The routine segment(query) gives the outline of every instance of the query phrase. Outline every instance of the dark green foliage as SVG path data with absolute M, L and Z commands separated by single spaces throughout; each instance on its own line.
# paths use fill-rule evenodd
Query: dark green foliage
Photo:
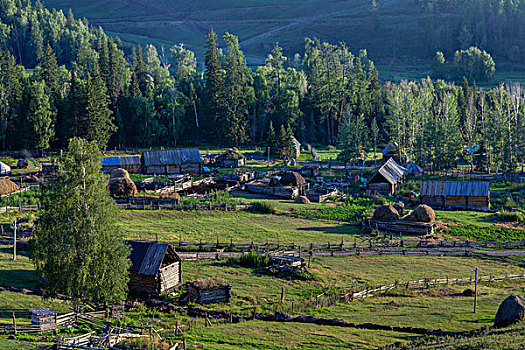
M 45 289 L 49 296 L 58 293 L 70 296 L 76 303 L 85 300 L 110 303 L 125 299 L 127 288 L 130 249 L 124 245 L 123 234 L 116 222 L 117 211 L 106 190 L 106 178 L 99 171 L 102 156 L 97 143 L 75 138 L 70 141 L 68 154 L 60 160 L 61 167 L 58 173 L 57 181 L 44 186 L 42 198 L 42 213 L 38 219 L 38 230 L 33 242 L 32 259 L 46 281 Z
M 353 222 L 359 222 L 370 217 L 373 213 L 375 207 L 384 203 L 381 201 L 376 199 L 364 198 L 350 198 L 344 204 L 340 204 L 334 207 L 327 207 L 316 210 L 301 210 L 297 212 L 300 214 L 333 220 Z
M 464 77 L 471 81 L 485 82 L 490 80 L 494 76 L 495 70 L 495 64 L 490 54 L 483 50 L 483 51 L 476 47 L 471 47 L 466 50 L 456 51 L 453 60 L 446 63 L 442 52 L 436 52 L 433 64 L 433 75 L 437 78 L 446 78 L 459 81 Z
M 509 229 L 492 226 L 493 227 L 482 227 L 471 225 L 465 225 L 463 226 L 450 226 L 446 232 L 451 235 L 457 237 L 468 239 L 479 240 L 483 240 L 500 241 L 502 242 L 516 240 L 525 240 L 525 231 L 521 230 Z
M 260 254 L 253 251 L 247 254 L 243 254 L 238 258 L 234 258 L 232 257 L 228 259 L 228 264 L 251 268 L 258 268 L 265 267 L 271 265 L 272 260 L 270 256 L 266 254 Z
M 261 213 L 270 214 L 274 214 L 278 212 L 274 203 L 270 201 L 265 201 L 263 202 L 257 202 L 253 203 L 254 207 L 254 211 Z
M 497 214 L 498 219 L 502 221 L 518 223 L 522 223 L 521 224 L 525 223 L 525 213 L 522 211 L 517 211 L 515 212 L 501 212 Z

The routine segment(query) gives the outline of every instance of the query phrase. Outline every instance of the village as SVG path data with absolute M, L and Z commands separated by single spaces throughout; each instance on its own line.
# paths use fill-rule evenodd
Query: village
M 293 159 L 276 159 L 263 149 L 222 149 L 202 151 L 197 148 L 146 150 L 139 153 L 106 152 L 98 169 L 107 181 L 107 190 L 119 211 L 119 226 L 125 231 L 126 243 L 131 249 L 127 300 L 115 305 L 85 304 L 80 307 L 72 305 L 65 294 L 43 299 L 42 283 L 29 260 L 29 246 L 38 224 L 35 215 L 40 209 L 39 194 L 46 183 L 54 183 L 62 165 L 53 154 L 44 159 L 32 158 L 8 159 L 1 163 L 2 223 L 0 331 L 24 344 L 23 338 L 59 349 L 153 348 L 168 349 L 216 348 L 214 338 L 229 343 L 249 331 L 258 346 L 281 348 L 263 333 L 283 331 L 287 348 L 303 347 L 310 337 L 320 348 L 377 347 L 408 343 L 421 338 L 429 349 L 440 339 L 475 337 L 480 327 L 507 326 L 521 317 L 509 290 L 522 290 L 525 285 L 524 259 L 525 245 L 519 221 L 508 214 L 521 212 L 523 193 L 521 174 L 480 174 L 463 168 L 445 172 L 433 172 L 399 158 L 395 144 L 390 144 L 374 158 L 359 166 L 349 166 L 333 158 L 333 150 L 317 149 L 294 139 L 295 151 Z M 340 339 L 339 345 L 317 339 L 317 332 Z M 287 338 L 295 327 L 307 335 L 301 340 Z

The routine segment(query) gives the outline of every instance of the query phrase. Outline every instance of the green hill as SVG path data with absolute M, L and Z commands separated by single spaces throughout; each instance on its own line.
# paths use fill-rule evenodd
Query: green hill
M 196 52 L 198 57 L 202 57 L 205 35 L 212 27 L 219 33 L 230 32 L 240 37 L 242 47 L 251 63 L 259 64 L 271 49 L 274 42 L 279 42 L 288 56 L 304 51 L 304 38 L 316 36 L 323 40 L 333 42 L 345 41 L 354 51 L 365 48 L 368 53 L 383 69 L 382 73 L 395 78 L 397 69 L 406 79 L 427 74 L 433 54 L 439 50 L 451 58 L 455 50 L 473 45 L 487 50 L 496 60 L 497 65 L 504 70 L 523 70 L 521 63 L 525 58 L 525 1 L 467 0 L 454 1 L 446 0 L 377 0 L 375 11 L 371 0 L 242 0 L 219 1 L 201 0 L 193 1 L 171 0 L 44 0 L 46 6 L 67 10 L 71 8 L 77 16 L 87 18 L 92 24 L 102 26 L 108 34 L 118 36 L 127 44 L 146 42 L 168 46 L 181 42 Z

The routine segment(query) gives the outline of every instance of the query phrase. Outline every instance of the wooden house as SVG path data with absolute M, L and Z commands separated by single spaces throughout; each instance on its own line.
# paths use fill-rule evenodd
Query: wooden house
M 219 278 L 210 279 L 188 282 L 187 287 L 188 299 L 196 302 L 200 304 L 223 303 L 229 303 L 231 296 L 231 286 L 223 280 Z
M 132 263 L 130 270 L 129 290 L 148 293 L 158 295 L 169 292 L 181 284 L 181 260 L 171 245 L 157 243 L 129 241 L 128 243 L 132 249 L 130 258 Z
M 245 156 L 236 150 L 231 149 L 216 157 L 215 161 L 218 166 L 225 168 L 236 168 L 241 167 L 246 165 L 246 160 Z
M 398 185 L 404 180 L 405 176 L 405 169 L 395 162 L 394 159 L 390 158 L 367 183 L 366 192 L 367 195 L 372 195 L 381 194 L 387 196 L 393 195 Z
M 426 204 L 432 207 L 446 207 L 462 209 L 489 210 L 490 206 L 490 197 L 489 182 L 457 182 L 435 181 L 422 181 L 420 185 L 420 200 L 422 204 Z
M 198 174 L 202 172 L 202 160 L 198 148 L 188 148 L 186 149 L 175 149 L 163 150 L 147 151 L 143 152 L 141 160 L 144 174 L 186 174 L 190 173 L 194 174 Z
M 110 172 L 114 169 L 122 168 L 126 170 L 130 173 L 139 173 L 142 167 L 141 160 L 139 156 L 129 156 L 125 157 L 106 157 L 102 159 L 102 170 L 105 172 Z

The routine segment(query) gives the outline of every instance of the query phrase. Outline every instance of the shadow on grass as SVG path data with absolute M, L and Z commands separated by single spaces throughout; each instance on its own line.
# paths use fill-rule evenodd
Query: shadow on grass
M 39 278 L 36 272 L 32 270 L 12 269 L 14 270 L 0 270 L 0 285 L 6 286 L 10 286 L 20 288 L 26 288 L 33 289 L 37 286 L 39 282 Z

